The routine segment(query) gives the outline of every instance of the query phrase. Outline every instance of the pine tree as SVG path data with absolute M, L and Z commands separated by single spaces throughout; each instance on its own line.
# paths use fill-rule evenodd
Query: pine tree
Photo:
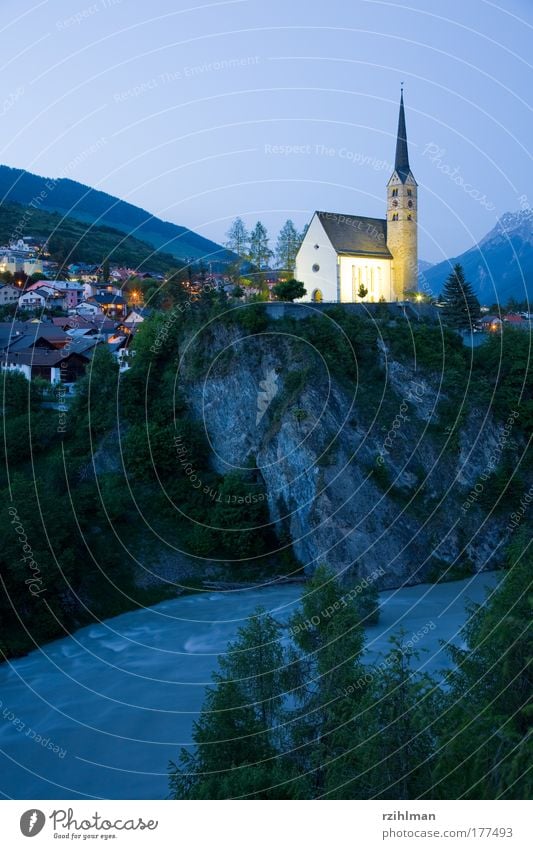
M 182 749 L 177 763 L 170 763 L 170 786 L 175 799 L 218 799 L 245 796 L 256 798 L 291 798 L 293 794 L 291 778 L 297 776 L 287 771 L 282 752 L 285 729 L 285 693 L 290 684 L 290 666 L 286 662 L 284 649 L 281 640 L 281 626 L 269 615 L 259 608 L 247 625 L 239 630 L 236 640 L 228 645 L 226 654 L 219 662 L 219 671 L 213 676 L 215 686 L 208 689 L 201 716 L 194 728 L 193 738 L 197 748 L 192 752 Z
M 242 258 L 246 258 L 248 254 L 250 236 L 241 217 L 236 217 L 226 235 L 227 236 L 226 247 Z
M 341 587 L 334 573 L 322 565 L 315 572 L 302 599 L 302 610 L 291 619 L 291 631 L 298 650 L 302 653 L 299 660 L 300 669 L 306 683 L 294 694 L 299 703 L 299 719 L 293 723 L 293 745 L 299 747 L 301 762 L 300 769 L 310 774 L 309 796 L 317 798 L 322 795 L 330 785 L 330 761 L 339 752 L 337 737 L 339 726 L 344 726 L 357 711 L 357 704 L 365 689 L 356 683 L 364 678 L 364 671 L 360 663 L 364 642 L 364 636 L 359 608 L 359 593 L 350 593 Z
M 259 273 L 265 270 L 273 254 L 269 247 L 269 239 L 267 231 L 262 222 L 258 221 L 253 230 L 250 237 L 250 259 Z
M 276 247 L 276 259 L 279 267 L 290 274 L 294 272 L 296 255 L 301 243 L 301 238 L 292 220 L 288 219 L 284 224 L 278 236 Z
M 427 798 L 508 799 L 529 798 L 533 792 L 533 779 L 530 768 L 533 749 L 531 738 L 531 692 L 533 688 L 533 675 L 531 665 L 531 573 L 533 562 L 531 552 L 526 550 L 531 536 L 531 527 L 510 546 L 508 556 L 508 571 L 497 590 L 492 592 L 485 605 L 470 610 L 471 615 L 464 631 L 468 649 L 449 648 L 455 667 L 447 677 L 447 703 L 436 747 L 439 753 L 433 784 L 427 791 Z
M 391 649 L 377 668 L 365 667 L 367 685 L 358 713 L 350 724 L 339 728 L 335 736 L 336 747 L 343 753 L 329 775 L 329 798 L 361 798 L 414 799 L 427 788 L 433 758 L 434 734 L 431 727 L 439 701 L 437 682 L 428 676 L 414 671 L 413 662 L 418 656 L 414 650 L 404 644 L 404 634 L 390 638 Z
M 445 283 L 442 295 L 444 303 L 443 315 L 445 323 L 458 330 L 471 330 L 480 316 L 480 306 L 471 284 L 465 280 L 464 272 L 461 265 L 457 263 Z
M 249 257 L 249 251 L 250 235 L 246 228 L 244 223 L 240 217 L 236 217 L 226 235 L 227 236 L 226 247 L 234 253 L 237 257 L 236 261 L 230 265 L 230 273 L 234 280 L 239 284 L 241 272 L 242 261 Z

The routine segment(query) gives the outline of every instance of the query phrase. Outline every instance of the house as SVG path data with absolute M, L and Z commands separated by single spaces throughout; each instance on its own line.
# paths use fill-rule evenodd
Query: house
M 88 284 L 97 282 L 100 270 L 98 265 L 93 265 L 86 263 L 78 263 L 76 264 L 72 264 L 68 266 L 68 271 L 71 278 L 75 277 L 77 280 Z
M 13 274 L 21 272 L 29 276 L 33 274 L 43 272 L 43 262 L 36 254 L 34 250 L 27 244 L 24 239 L 20 239 L 7 246 L 0 247 L 0 272 L 10 271 Z
M 0 285 L 0 306 L 3 306 L 15 304 L 18 300 L 20 296 L 20 290 L 15 287 L 8 284 Z
M 5 322 L 0 322 L 0 352 L 7 350 L 15 340 L 27 333 L 28 328 L 25 322 L 17 321 L 7 321 Z
M 38 291 L 28 291 L 19 297 L 18 302 L 19 309 L 28 310 L 45 309 L 47 302 L 47 295 Z
M 304 283 L 307 293 L 301 301 L 358 303 L 356 302 L 403 301 L 405 291 L 416 288 L 418 275 L 417 218 L 417 183 L 410 169 L 402 88 L 398 125 L 394 170 L 387 184 L 387 209 L 385 218 L 374 218 L 346 213 L 316 211 L 313 215 L 296 257 L 295 277 Z
M 514 313 L 508 313 L 504 318 L 504 322 L 512 325 L 513 326 L 520 327 L 525 325 L 526 321 L 522 315 Z
M 112 292 L 100 292 L 88 299 L 89 303 L 98 305 L 106 316 L 115 318 L 122 319 L 125 314 L 127 305 L 124 297 Z
M 30 285 L 26 290 L 24 294 L 36 293 L 44 297 L 46 301 L 45 308 L 54 308 L 65 309 L 68 302 L 67 291 L 55 285 L 56 281 L 52 282 L 46 281 L 39 281 Z M 29 303 L 31 301 L 25 301 Z
M 2 370 L 10 372 L 14 371 L 22 373 L 29 380 L 39 378 L 55 383 L 63 382 L 68 383 L 73 382 L 85 373 L 90 357 L 82 353 L 72 352 L 66 353 L 58 350 L 36 349 L 35 350 L 18 352 L 6 351 L 0 354 L 0 366 Z
M 65 299 L 65 308 L 75 308 L 83 300 L 83 288 L 82 284 L 69 281 L 57 280 L 42 280 L 30 285 L 27 290 L 41 291 L 43 289 L 50 292 L 50 296 L 59 297 Z
M 482 330 L 489 332 L 497 332 L 501 330 L 502 326 L 502 320 L 499 316 L 495 315 L 488 314 L 483 316 L 480 320 L 479 324 Z
M 76 314 L 80 316 L 95 317 L 104 315 L 102 309 L 100 305 L 94 302 L 90 301 L 82 301 L 75 309 Z
M 128 313 L 124 321 L 124 325 L 129 329 L 134 328 L 137 324 L 141 323 L 152 315 L 153 311 L 150 307 L 133 307 Z
M 94 353 L 97 346 L 104 343 L 96 336 L 73 338 L 62 329 L 51 323 L 17 323 L 15 330 L 8 334 L 8 322 L 0 323 L 0 365 L 4 370 L 21 372 L 28 380 L 39 377 L 54 383 L 61 382 L 74 382 L 83 374 Z
M 11 351 L 24 351 L 38 348 L 52 350 L 60 350 L 66 347 L 70 339 L 67 333 L 52 325 L 41 323 L 35 324 L 26 324 L 23 332 L 19 332 L 16 336 L 12 337 L 7 347 Z
M 33 274 L 43 274 L 43 264 L 41 259 L 24 256 L 24 257 L 18 255 L 11 252 L 0 256 L 0 272 L 9 271 L 13 274 L 22 273 L 30 276 Z

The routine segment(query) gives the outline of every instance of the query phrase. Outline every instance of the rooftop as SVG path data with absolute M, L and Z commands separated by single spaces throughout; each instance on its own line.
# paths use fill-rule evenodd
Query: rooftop
M 380 257 L 392 259 L 392 255 L 387 246 L 387 220 L 339 213 L 317 211 L 316 214 L 337 253 L 359 255 L 371 257 Z

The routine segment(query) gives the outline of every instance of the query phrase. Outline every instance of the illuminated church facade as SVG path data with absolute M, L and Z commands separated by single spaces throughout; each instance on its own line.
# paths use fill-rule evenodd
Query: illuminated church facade
M 390 302 L 403 300 L 405 291 L 416 287 L 418 268 L 417 216 L 418 212 L 417 184 L 410 167 L 409 160 L 403 94 L 402 90 L 399 114 L 394 171 L 387 185 L 387 216 L 382 219 L 330 212 L 314 212 L 296 258 L 295 278 L 304 283 L 307 293 L 300 301 L 331 302 Z

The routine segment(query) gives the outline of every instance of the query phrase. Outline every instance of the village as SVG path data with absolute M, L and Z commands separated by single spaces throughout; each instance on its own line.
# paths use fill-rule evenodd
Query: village
M 147 281 L 159 288 L 165 284 L 164 275 L 156 273 L 137 273 L 135 269 L 102 263 L 72 263 L 65 269 L 59 269 L 58 263 L 48 259 L 46 240 L 25 236 L 0 249 L 0 363 L 2 370 L 21 373 L 29 380 L 39 378 L 53 384 L 62 383 L 64 392 L 69 393 L 80 376 L 84 374 L 98 346 L 106 346 L 116 358 L 121 369 L 126 369 L 130 343 L 140 325 L 154 310 L 144 304 L 143 283 Z M 206 283 L 213 288 L 233 288 L 225 277 L 214 277 L 203 273 L 198 279 L 191 277 L 185 284 L 193 299 Z

